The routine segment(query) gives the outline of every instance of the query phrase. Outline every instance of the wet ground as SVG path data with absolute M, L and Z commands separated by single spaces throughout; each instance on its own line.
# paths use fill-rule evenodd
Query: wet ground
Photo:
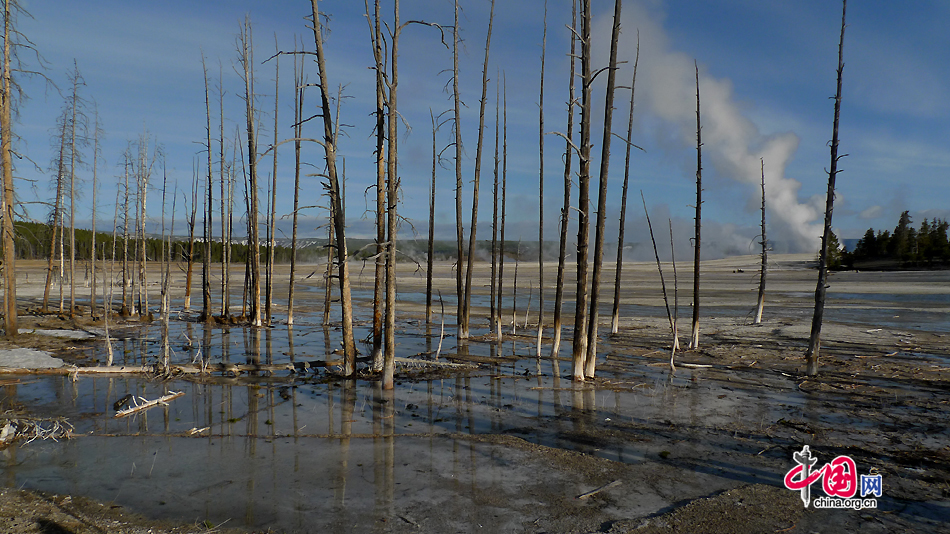
M 270 376 L 150 378 L 140 377 L 1 376 L 3 410 L 38 418 L 65 418 L 73 427 L 73 439 L 19 442 L 0 452 L 5 486 L 88 498 L 154 519 L 166 519 L 205 530 L 219 526 L 286 532 L 354 531 L 707 532 L 808 532 L 836 528 L 849 531 L 946 531 L 950 508 L 950 436 L 945 419 L 950 398 L 950 352 L 946 349 L 947 284 L 916 275 L 877 280 L 875 292 L 853 272 L 839 285 L 862 289 L 829 305 L 820 377 L 802 377 L 802 354 L 807 336 L 808 281 L 813 273 L 790 265 L 775 276 L 777 300 L 760 326 L 732 313 L 754 296 L 727 264 L 710 274 L 710 317 L 703 322 L 703 350 L 677 354 L 675 374 L 669 371 L 670 332 L 665 317 L 628 315 L 650 300 L 640 283 L 626 291 L 623 327 L 618 335 L 602 334 L 598 379 L 580 385 L 569 381 L 570 361 L 535 357 L 534 332 L 509 337 L 501 344 L 474 341 L 460 347 L 447 332 L 439 350 L 439 315 L 426 336 L 411 278 L 403 285 L 408 316 L 397 325 L 401 357 L 471 364 L 466 370 L 421 364 L 401 367 L 395 391 L 385 393 L 372 380 L 342 380 L 320 369 L 295 375 L 283 370 Z M 174 320 L 170 334 L 173 362 L 281 363 L 323 360 L 340 345 L 337 327 L 322 328 L 317 314 L 297 312 L 297 324 L 266 329 L 220 328 Z M 807 444 L 822 464 L 841 454 L 852 457 L 860 474 L 881 473 L 884 488 L 875 510 L 805 510 L 798 492 L 784 489 L 782 478 L 795 465 L 791 456 Z M 162 345 L 157 324 L 113 330 L 117 364 L 154 363 Z M 171 392 L 185 393 L 168 404 L 117 420 L 114 402 L 126 395 L 151 400 Z M 102 341 L 58 341 L 73 362 L 89 365 L 105 359 Z M 315 309 L 321 290 L 314 285 L 302 309 Z M 96 524 L 92 512 L 76 512 L 87 524 Z

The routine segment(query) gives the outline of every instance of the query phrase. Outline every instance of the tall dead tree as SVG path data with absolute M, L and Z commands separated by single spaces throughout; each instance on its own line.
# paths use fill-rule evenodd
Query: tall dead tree
M 262 326 L 261 306 L 260 253 L 258 185 L 257 157 L 256 117 L 254 83 L 252 30 L 250 20 L 246 18 L 241 28 L 238 40 L 238 60 L 241 67 L 240 75 L 245 84 L 244 94 L 248 153 L 247 160 L 249 180 L 248 219 L 248 249 L 250 277 L 250 283 L 251 325 L 257 327 Z
M 693 278 L 693 302 L 691 335 L 689 349 L 694 350 L 699 349 L 699 329 L 700 295 L 701 251 L 701 214 L 702 200 L 701 127 L 700 104 L 700 92 L 698 63 L 694 62 L 696 77 L 696 98 L 697 136 L 697 154 L 695 222 Z
M 837 85 L 834 108 L 833 132 L 830 150 L 831 154 L 824 224 L 824 228 L 818 262 L 818 279 L 815 297 L 815 305 L 809 342 L 806 354 L 806 374 L 810 376 L 818 375 L 818 361 L 820 349 L 820 337 L 827 286 L 829 245 L 831 241 L 833 208 L 838 160 L 842 157 L 838 155 L 838 137 L 842 86 L 843 60 L 843 44 L 846 25 L 846 0 L 842 1 L 842 17 L 839 43 L 837 77 Z
M 617 50 L 619 42 L 621 7 L 621 0 L 615 0 L 614 14 L 605 101 L 604 129 L 603 133 L 599 180 L 598 204 L 597 208 L 593 272 L 590 296 L 590 319 L 588 325 L 588 341 L 584 373 L 586 378 L 593 378 L 595 374 L 599 323 L 599 315 L 600 287 L 603 264 L 605 233 L 607 185 L 608 181 L 613 105 L 617 65 Z
M 572 347 L 572 376 L 575 381 L 585 381 L 585 363 L 588 345 L 588 277 L 589 217 L 589 208 L 591 133 L 591 87 L 592 83 L 591 60 L 591 11 L 590 0 L 581 0 L 582 26 L 580 38 L 581 43 L 582 87 L 578 188 L 579 194 L 578 207 L 577 270 L 574 331 Z
M 383 309 L 385 296 L 386 228 L 385 198 L 386 194 L 386 112 L 385 108 L 386 102 L 385 60 L 383 56 L 383 35 L 381 30 L 380 9 L 379 0 L 374 1 L 374 15 L 370 18 L 368 2 L 364 1 L 369 25 L 374 58 L 376 79 L 376 148 L 375 152 L 377 177 L 376 184 L 376 212 L 375 223 L 376 227 L 375 270 L 372 331 L 373 337 L 372 367 L 376 371 L 383 371 Z
M 2 81 L 0 81 L 0 165 L 3 183 L 2 212 L 3 279 L 4 291 L 4 330 L 7 338 L 12 339 L 18 335 L 17 317 L 14 227 L 13 223 L 15 198 L 13 181 L 12 136 L 12 124 L 14 92 L 18 87 L 12 82 L 12 38 L 16 35 L 22 35 L 15 30 L 12 19 L 13 11 L 17 6 L 13 0 L 4 0 L 3 9 L 4 28 L 3 33 L 3 60 Z
M 761 256 L 760 279 L 758 293 L 757 303 L 754 320 L 754 324 L 759 324 L 761 323 L 764 306 L 765 290 L 766 284 L 768 243 L 766 235 L 766 200 L 765 187 L 764 164 L 764 159 L 760 159 L 761 167 Z
M 496 311 L 496 341 L 501 343 L 502 337 L 502 304 L 504 273 L 505 251 L 506 206 L 507 190 L 507 92 L 505 75 L 502 81 L 503 91 L 502 148 L 502 172 L 501 195 L 501 212 L 499 261 L 496 298 L 497 298 Z
M 227 319 L 230 314 L 230 278 L 231 244 L 230 237 L 232 222 L 231 214 L 232 210 L 233 182 L 231 171 L 234 167 L 233 158 L 231 168 L 227 167 L 225 163 L 225 154 L 223 88 L 223 69 L 219 60 L 219 155 L 219 177 L 221 196 L 221 212 L 220 210 L 222 249 L 221 266 L 222 318 Z M 235 145 L 237 145 L 239 137 L 235 135 Z
M 573 129 L 574 125 L 575 85 L 575 67 L 577 34 L 576 30 L 577 14 L 577 1 L 573 0 L 572 5 L 572 21 L 571 32 L 569 90 L 567 128 L 565 134 L 566 144 L 564 158 L 564 203 L 561 211 L 560 224 L 560 232 L 557 277 L 555 288 L 555 302 L 553 316 L 553 335 L 551 357 L 556 360 L 559 351 L 562 328 L 562 317 L 564 278 L 567 239 L 570 216 L 570 200 L 572 183 Z
M 544 7 L 541 62 L 539 98 L 539 259 L 539 300 L 538 327 L 536 345 L 536 357 L 541 358 L 544 315 L 544 235 L 543 231 L 544 221 L 544 101 L 544 82 L 547 24 L 547 1 L 545 0 Z
M 630 89 L 631 93 L 629 107 L 628 125 L 626 137 L 625 160 L 625 166 L 621 200 L 621 208 L 619 222 L 618 242 L 615 277 L 613 305 L 611 327 L 611 333 L 616 334 L 619 329 L 619 316 L 621 280 L 624 244 L 626 211 L 630 170 L 630 160 L 632 144 L 632 133 L 635 99 L 635 88 L 639 57 L 639 36 L 638 34 L 636 55 Z
M 272 319 L 272 305 L 273 279 L 276 243 L 276 227 L 277 171 L 278 120 L 279 100 L 279 49 L 277 45 L 275 36 L 275 48 L 277 54 L 274 59 L 275 63 L 274 128 L 274 147 L 272 155 L 271 197 L 267 231 L 268 253 L 266 277 L 265 302 L 265 323 L 270 326 Z
M 437 140 L 437 126 L 435 117 L 430 108 L 430 117 L 432 124 L 432 166 L 431 181 L 429 199 L 429 218 L 427 248 L 426 289 L 426 319 L 427 329 L 432 317 L 432 289 L 433 267 L 434 241 L 434 228 L 437 166 L 438 161 Z
M 479 107 L 479 122 L 476 151 L 473 191 L 472 215 L 469 239 L 466 273 L 462 327 L 460 331 L 460 339 L 467 339 L 469 335 L 473 266 L 475 254 L 478 204 L 482 153 L 484 132 L 484 120 L 488 80 L 487 75 L 495 1 L 491 2 L 483 68 L 481 97 Z
M 294 98 L 294 147 L 295 155 L 294 178 L 294 194 L 292 218 L 292 229 L 289 286 L 288 295 L 288 325 L 294 325 L 294 298 L 297 261 L 299 196 L 300 191 L 301 141 L 304 88 L 305 82 L 302 60 L 299 65 L 296 54 L 294 60 L 294 81 L 295 85 Z
M 211 130 L 211 117 L 208 74 L 204 55 L 202 51 L 201 58 L 204 80 L 206 111 L 206 136 L 205 140 L 206 162 L 206 191 L 207 195 L 205 204 L 203 232 L 204 242 L 204 249 L 202 269 L 202 319 L 210 323 L 213 319 L 211 296 L 211 268 L 213 195 L 212 178 L 213 174 L 212 161 Z M 246 21 L 245 31 L 250 32 L 249 25 Z
M 191 296 L 194 266 L 195 240 L 195 233 L 199 183 L 197 166 L 194 167 L 191 188 L 190 207 L 190 215 L 187 222 L 189 229 L 189 239 L 187 257 L 186 277 L 184 299 L 184 310 L 189 312 L 191 305 Z M 188 210 L 187 205 L 186 201 L 186 210 Z
M 342 317 L 342 326 L 344 358 L 344 372 L 347 376 L 352 375 L 355 370 L 356 350 L 353 329 L 353 316 L 348 265 L 348 255 L 345 234 L 345 224 L 339 180 L 337 175 L 335 135 L 333 129 L 332 112 L 328 90 L 328 79 L 323 47 L 322 28 L 317 0 L 311 0 L 312 10 L 312 24 L 319 74 L 320 108 L 324 126 L 322 145 L 325 153 L 327 186 L 334 213 L 333 229 L 336 239 L 336 250 Z
M 453 124 L 455 136 L 455 160 L 456 190 L 455 194 L 456 204 L 457 256 L 456 270 L 457 302 L 457 339 L 464 339 L 463 332 L 464 304 L 463 281 L 463 246 L 464 240 L 462 210 L 462 144 L 460 114 L 461 106 L 459 87 L 459 61 L 458 50 L 460 42 L 459 31 L 459 11 L 458 0 L 454 1 L 453 50 L 453 72 L 452 79 L 454 114 Z
M 496 305 L 497 283 L 498 239 L 499 189 L 499 175 L 500 147 L 499 143 L 500 125 L 500 81 L 496 79 L 496 112 L 494 129 L 495 137 L 493 168 L 493 213 L 491 225 L 492 230 L 491 253 L 490 286 L 490 332 L 494 330 L 500 323 L 497 319 L 496 314 L 500 313 Z
M 87 118 L 83 112 L 84 101 L 79 97 L 79 86 L 85 83 L 74 61 L 74 71 L 70 74 L 72 89 L 71 96 L 69 97 L 70 115 L 70 147 L 69 151 L 70 157 L 69 167 L 70 201 L 69 215 L 70 221 L 70 257 L 69 261 L 70 295 L 70 315 L 76 314 L 75 273 L 76 253 L 75 228 L 76 194 L 76 166 L 82 164 L 82 159 L 78 151 L 79 146 L 84 145 L 87 137 Z
M 97 305 L 97 281 L 96 264 L 97 260 L 96 243 L 97 194 L 98 182 L 98 160 L 100 148 L 99 143 L 101 132 L 98 113 L 96 108 L 92 125 L 94 141 L 93 146 L 93 162 L 92 204 L 91 223 L 92 228 L 91 243 L 91 276 L 90 301 L 90 314 L 93 319 L 97 317 L 96 313 Z
M 47 270 L 43 301 L 43 311 L 48 312 L 49 298 L 53 280 L 53 274 L 56 267 L 57 250 L 61 249 L 62 237 L 61 231 L 64 206 L 64 192 L 66 173 L 67 132 L 69 115 L 68 109 L 64 109 L 59 119 L 57 140 L 58 146 L 58 156 L 54 166 L 55 178 L 55 193 L 52 210 L 49 218 L 50 222 L 50 250 L 47 260 Z M 61 281 L 63 275 L 61 265 L 58 274 Z

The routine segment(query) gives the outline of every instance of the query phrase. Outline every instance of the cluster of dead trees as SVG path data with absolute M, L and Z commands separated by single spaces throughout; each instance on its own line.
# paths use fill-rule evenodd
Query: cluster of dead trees
M 206 61 L 202 53 L 206 118 L 201 164 L 197 160 L 190 192 L 184 194 L 189 232 L 185 308 L 190 308 L 194 258 L 201 256 L 202 321 L 242 319 L 255 328 L 272 323 L 278 164 L 278 147 L 290 142 L 294 147 L 294 202 L 287 323 L 293 325 L 301 177 L 303 142 L 321 146 L 324 160 L 315 174 L 323 185 L 328 207 L 328 243 L 327 302 L 329 306 L 331 282 L 338 289 L 343 337 L 344 375 L 357 372 L 346 229 L 344 161 L 338 149 L 343 88 L 333 92 L 324 49 L 325 19 L 316 0 L 311 0 L 308 22 L 314 45 L 280 49 L 264 62 L 255 61 L 252 25 L 247 18 L 238 31 L 236 69 L 243 83 L 239 93 L 244 103 L 243 132 L 235 132 L 230 145 L 226 142 L 223 77 L 219 66 L 217 94 L 213 95 Z M 619 329 L 619 297 L 627 197 L 631 160 L 633 115 L 639 44 L 629 88 L 616 85 L 622 1 L 615 0 L 608 65 L 593 65 L 591 0 L 572 1 L 569 94 L 565 130 L 546 133 L 544 122 L 545 65 L 547 50 L 547 2 L 544 7 L 539 94 L 539 256 L 537 354 L 540 358 L 545 327 L 543 222 L 545 137 L 554 133 L 565 140 L 563 206 L 561 210 L 551 355 L 559 355 L 563 318 L 566 254 L 570 220 L 577 220 L 576 282 L 572 349 L 573 379 L 581 381 L 595 377 L 604 267 L 606 210 L 615 91 L 630 89 L 624 173 L 611 331 Z M 371 370 L 382 373 L 383 388 L 393 387 L 397 243 L 400 184 L 398 157 L 400 118 L 398 107 L 400 36 L 409 26 L 418 26 L 451 50 L 451 109 L 432 115 L 433 160 L 431 181 L 426 306 L 427 321 L 432 317 L 432 267 L 436 173 L 443 154 L 454 147 L 456 219 L 456 260 L 457 336 L 460 344 L 471 338 L 473 278 L 495 2 L 491 0 L 482 68 L 469 230 L 465 236 L 462 101 L 459 84 L 459 4 L 452 25 L 420 20 L 401 21 L 399 0 L 392 0 L 390 15 L 382 14 L 380 0 L 364 1 L 376 82 L 375 145 L 372 150 L 376 162 L 374 263 L 375 271 Z M 98 118 L 82 95 L 83 77 L 75 67 L 57 128 L 53 169 L 55 191 L 48 220 L 52 231 L 43 308 L 49 309 L 53 283 L 59 281 L 59 313 L 76 311 L 76 169 L 86 163 L 85 151 L 92 143 L 93 217 L 95 225 L 99 134 Z M 163 160 L 160 146 L 146 132 L 126 149 L 114 220 L 110 280 L 115 280 L 115 257 L 121 258 L 121 312 L 127 315 L 148 314 L 148 264 L 146 200 Z M 0 88 L 0 149 L 4 188 L 2 216 L 6 330 L 8 337 L 16 334 L 16 303 L 14 261 L 11 107 L 16 95 L 12 45 L 18 35 L 12 27 L 14 0 L 4 0 L 4 38 L 2 84 Z M 502 340 L 507 168 L 507 112 L 503 72 L 496 81 L 495 140 L 489 329 L 494 340 Z M 699 66 L 696 70 L 697 149 L 692 323 L 689 348 L 699 348 L 702 180 L 702 139 Z M 833 203 L 842 64 L 839 50 L 838 88 L 827 206 L 812 343 L 808 351 L 809 373 L 815 370 L 824 295 L 827 247 Z M 243 211 L 248 245 L 243 304 L 239 315 L 232 309 L 230 276 L 234 223 Z M 275 72 L 273 141 L 263 150 L 259 143 L 261 119 L 255 69 L 270 62 Z M 284 140 L 279 134 L 280 61 L 292 58 L 294 93 L 292 131 Z M 599 172 L 594 176 L 592 120 L 595 78 L 602 73 L 606 78 Z M 765 236 L 765 181 L 762 161 L 762 271 L 756 321 L 761 320 L 768 246 Z M 173 256 L 170 239 L 162 247 L 162 311 L 167 318 L 169 265 Z M 212 285 L 215 209 L 220 221 L 220 292 Z M 452 140 L 439 148 L 437 131 L 451 125 Z M 94 260 L 90 302 L 95 316 L 98 304 Z M 678 346 L 675 305 L 669 313 L 674 349 Z M 261 180 L 261 161 L 270 158 L 270 183 Z M 243 182 L 245 207 L 236 209 L 234 197 Z M 309 111 L 307 93 L 316 91 L 316 112 Z M 162 194 L 163 213 L 169 190 L 163 171 Z M 266 228 L 264 256 L 260 228 L 262 222 Z M 178 192 L 171 193 L 173 221 Z M 596 186 L 596 206 L 592 206 L 592 185 Z M 200 204 L 202 235 L 197 236 Z M 269 193 L 262 203 L 261 190 Z

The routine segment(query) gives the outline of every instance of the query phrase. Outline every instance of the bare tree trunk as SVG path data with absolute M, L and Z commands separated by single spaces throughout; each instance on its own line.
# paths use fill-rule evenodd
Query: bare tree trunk
M 698 64 L 696 64 L 696 84 L 697 106 L 696 110 L 697 122 L 697 160 L 696 183 L 697 184 L 694 246 L 693 281 L 693 302 L 691 336 L 689 349 L 694 350 L 699 349 L 699 329 L 700 295 L 701 249 L 701 218 L 702 196 L 701 133 L 700 104 L 700 98 Z
M 473 274 L 473 265 L 475 254 L 478 204 L 482 153 L 484 132 L 484 118 L 487 99 L 487 86 L 488 80 L 487 75 L 495 0 L 491 0 L 490 15 L 487 34 L 483 67 L 482 88 L 479 111 L 479 123 L 476 152 L 473 194 L 472 215 L 469 239 L 463 314 L 462 322 L 463 326 L 461 331 L 463 339 L 467 339 L 469 335 L 472 282 Z
M 202 297 L 203 302 L 202 313 L 203 320 L 210 323 L 213 318 L 211 295 L 211 265 L 212 215 L 213 203 L 211 134 L 210 132 L 211 124 L 209 86 L 207 70 L 204 55 L 202 51 L 202 65 L 204 77 L 206 112 L 206 143 L 205 147 L 207 154 L 207 197 L 204 215 L 204 254 L 202 270 Z
M 62 198 L 64 182 L 65 162 L 65 131 L 66 123 L 64 114 L 63 119 L 62 128 L 60 132 L 60 147 L 57 168 L 57 183 L 52 216 L 51 221 L 52 225 L 50 230 L 51 234 L 50 251 L 47 262 L 47 273 L 43 301 L 43 311 L 48 312 L 49 297 L 52 284 L 56 256 L 57 246 L 62 237 L 60 231 L 62 212 Z
M 18 335 L 17 316 L 14 229 L 13 221 L 15 201 L 12 166 L 12 123 L 11 36 L 14 31 L 11 16 L 10 0 L 4 0 L 4 26 L 2 87 L 0 87 L 0 164 L 3 176 L 3 197 L 2 230 L 3 252 L 4 310 L 4 328 L 6 337 L 11 340 Z
M 383 371 L 383 309 L 385 296 L 386 230 L 385 198 L 386 194 L 386 156 L 385 152 L 386 120 L 386 88 L 380 15 L 379 0 L 374 1 L 374 17 L 369 20 L 368 4 L 366 5 L 368 21 L 370 21 L 371 38 L 375 63 L 376 79 L 376 167 L 377 171 L 376 192 L 376 248 L 373 311 L 373 339 L 372 366 L 374 371 Z
M 430 108 L 430 116 L 432 123 L 432 139 L 433 143 L 432 166 L 431 184 L 430 188 L 429 217 L 427 252 L 426 297 L 426 321 L 427 325 L 431 322 L 432 314 L 432 290 L 433 268 L 434 240 L 434 225 L 436 184 L 437 162 L 438 158 L 436 141 L 437 126 L 435 118 Z M 496 168 L 496 183 L 497 181 L 497 166 Z M 494 288 L 491 289 L 493 294 Z M 494 304 L 492 301 L 492 309 Z
M 620 291 L 624 244 L 626 207 L 627 203 L 631 152 L 632 144 L 632 131 L 635 100 L 635 88 L 639 57 L 639 37 L 638 35 L 637 49 L 631 85 L 631 92 L 625 153 L 625 166 L 621 202 L 621 209 L 619 221 L 618 246 L 617 252 L 614 293 L 611 328 L 611 333 L 616 334 L 619 329 L 619 319 Z
M 592 74 L 591 69 L 591 11 L 590 0 L 581 0 L 582 12 L 581 50 L 582 78 L 582 94 L 580 138 L 580 167 L 578 177 L 579 200 L 578 206 L 577 275 L 574 332 L 572 351 L 572 376 L 575 381 L 585 381 L 585 362 L 588 344 L 588 306 L 589 296 L 587 284 L 588 276 L 589 216 L 590 161 L 591 93 Z
M 497 280 L 498 242 L 499 183 L 499 165 L 500 147 L 499 143 L 500 125 L 500 82 L 496 79 L 496 111 L 494 132 L 495 136 L 493 180 L 493 205 L 491 255 L 490 288 L 490 331 L 495 332 L 496 326 L 501 325 L 496 315 L 500 312 L 496 306 Z M 496 336 L 500 336 L 500 332 L 496 332 Z
M 275 233 L 277 188 L 277 155 L 278 133 L 279 87 L 279 48 L 276 43 L 276 34 L 275 37 L 275 47 L 278 54 L 275 58 L 275 92 L 274 123 L 274 139 L 272 177 L 270 207 L 268 226 L 268 256 L 266 278 L 265 313 L 265 320 L 267 325 L 272 325 L 272 307 L 273 279 L 276 243 Z
M 553 323 L 553 335 L 551 357 L 556 360 L 560 346 L 562 327 L 562 315 L 567 236 L 570 217 L 571 170 L 573 151 L 571 138 L 573 134 L 574 110 L 574 89 L 576 46 L 576 23 L 577 7 L 576 0 L 572 0 L 572 31 L 571 40 L 569 89 L 567 129 L 565 133 L 566 141 L 564 160 L 564 203 L 561 211 L 560 224 L 560 233 L 557 278 L 555 288 L 555 299 Z
M 643 194 L 641 189 L 641 197 L 654 251 L 659 275 L 660 277 L 662 292 L 670 326 L 674 338 L 673 347 L 674 353 L 678 345 L 678 341 L 673 313 L 671 311 L 664 277 L 653 230 L 651 222 Z
M 288 304 L 288 326 L 294 325 L 294 300 L 297 254 L 298 219 L 299 201 L 301 155 L 300 157 L 303 104 L 303 88 L 304 84 L 303 61 L 298 68 L 297 57 L 294 55 L 294 78 L 295 84 L 294 115 L 294 138 L 295 156 L 294 179 L 294 198 L 292 218 L 292 234 Z
M 596 225 L 593 273 L 590 297 L 590 319 L 588 325 L 588 342 L 585 365 L 585 378 L 593 378 L 595 374 L 599 323 L 600 284 L 602 273 L 604 252 L 607 185 L 609 166 L 613 106 L 617 59 L 617 49 L 619 42 L 621 7 L 621 0 L 615 0 L 615 6 L 610 55 L 605 102 L 605 113 L 600 168 L 598 202 Z
M 842 86 L 843 60 L 843 43 L 845 30 L 846 0 L 843 0 L 841 30 L 839 41 L 839 47 L 837 77 L 837 88 L 835 98 L 833 132 L 831 147 L 831 161 L 830 165 L 824 224 L 824 229 L 818 263 L 818 270 L 819 274 L 815 296 L 816 301 L 808 347 L 806 353 L 806 374 L 810 376 L 818 375 L 818 361 L 820 350 L 820 337 L 827 284 L 827 261 L 829 250 L 835 191 L 835 184 L 838 160 L 842 157 L 838 155 L 838 134 Z
M 356 351 L 352 321 L 353 313 L 350 295 L 350 285 L 348 269 L 348 256 L 345 235 L 345 224 L 342 207 L 342 201 L 336 167 L 336 146 L 334 142 L 335 136 L 332 130 L 333 125 L 327 87 L 327 77 L 321 32 L 322 26 L 319 16 L 318 0 L 311 0 L 312 5 L 313 27 L 320 81 L 321 108 L 324 125 L 324 147 L 327 165 L 327 174 L 330 190 L 330 198 L 334 208 L 334 229 L 337 241 L 336 248 L 340 282 L 344 359 L 344 373 L 349 377 L 355 370 Z
M 189 241 L 187 257 L 187 264 L 185 288 L 184 301 L 184 311 L 190 310 L 191 302 L 191 294 L 193 275 L 195 245 L 195 230 L 197 209 L 198 175 L 197 168 L 195 168 L 193 175 L 190 218 L 188 222 L 189 230 Z
M 766 235 L 766 203 L 765 188 L 764 165 L 764 159 L 760 159 L 761 167 L 761 189 L 762 193 L 761 214 L 761 258 L 760 279 L 756 311 L 755 313 L 754 324 L 761 324 L 764 304 L 767 270 L 767 259 L 768 243 Z
M 544 110 L 544 80 L 547 26 L 546 18 L 547 14 L 547 1 L 545 0 L 544 7 L 541 64 L 539 99 L 539 302 L 538 327 L 536 345 L 536 358 L 541 359 L 544 313 L 544 236 L 543 232 L 544 218 Z
M 221 193 L 221 229 L 222 249 L 221 282 L 222 302 L 221 315 L 223 319 L 228 320 L 230 313 L 230 239 L 231 223 L 232 187 L 231 168 L 226 171 L 225 158 L 223 87 L 223 80 L 222 67 L 219 60 L 219 177 Z M 240 136 L 236 135 L 235 140 L 235 145 Z M 234 164 L 232 160 L 232 169 Z
M 496 314 L 497 315 L 496 342 L 502 342 L 502 305 L 505 251 L 506 202 L 507 182 L 507 113 L 506 80 L 503 75 L 503 117 L 502 122 L 503 126 L 502 157 L 502 186 L 500 240 L 498 279 Z
M 387 227 L 386 302 L 384 323 L 385 339 L 382 384 L 383 390 L 390 390 L 394 388 L 395 346 L 395 308 L 396 286 L 396 250 L 398 189 L 400 182 L 397 172 L 397 127 L 398 113 L 397 100 L 398 78 L 398 53 L 399 39 L 402 27 L 400 23 L 399 0 L 394 0 L 394 30 L 391 37 L 391 78 L 389 88 L 388 109 L 388 149 L 387 158 L 388 170 L 387 193 Z
M 453 74 L 452 79 L 454 111 L 455 147 L 456 199 L 457 260 L 456 269 L 457 301 L 457 340 L 466 339 L 463 335 L 464 302 L 463 283 L 463 246 L 464 238 L 462 222 L 462 190 L 463 186 L 461 166 L 462 160 L 462 142 L 460 122 L 460 116 L 459 69 L 458 48 L 460 40 L 459 35 L 459 11 L 458 0 L 455 0 L 453 35 Z
M 71 102 L 71 118 L 70 155 L 70 208 L 69 212 L 70 222 L 70 254 L 69 263 L 70 281 L 69 285 L 70 297 L 70 306 L 69 311 L 71 316 L 76 315 L 75 276 L 75 222 L 76 174 L 75 169 L 77 162 L 77 116 L 79 103 L 78 98 L 78 86 L 81 79 L 77 69 L 75 70 L 72 77 L 73 86 Z
M 90 295 L 90 315 L 94 320 L 96 317 L 97 302 L 96 247 L 96 239 L 97 195 L 98 182 L 97 175 L 98 166 L 99 146 L 100 129 L 99 124 L 98 112 L 96 109 L 93 127 L 94 142 L 93 153 L 93 173 L 92 196 L 92 219 L 91 223 L 92 227 L 91 244 L 91 275 L 92 281 Z
M 125 155 L 124 170 L 124 185 L 123 189 L 124 195 L 123 220 L 123 262 L 122 301 L 121 314 L 124 318 L 131 314 L 130 298 L 128 290 L 129 282 L 128 239 L 129 241 L 129 176 L 130 154 L 128 148 Z
M 255 94 L 254 90 L 253 55 L 253 47 L 250 20 L 246 19 L 241 30 L 240 43 L 241 50 L 239 60 L 243 68 L 243 78 L 245 82 L 245 94 L 247 130 L 249 185 L 249 211 L 248 215 L 249 235 L 250 276 L 251 324 L 256 327 L 262 326 L 260 299 L 261 295 L 260 280 L 260 245 L 258 215 L 259 211 L 258 194 L 257 159 L 257 140 L 255 132 L 255 123 L 256 111 L 254 105 Z

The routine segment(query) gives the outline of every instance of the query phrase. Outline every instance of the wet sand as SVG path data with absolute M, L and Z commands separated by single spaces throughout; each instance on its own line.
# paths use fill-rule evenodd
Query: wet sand
M 946 273 L 837 273 L 832 276 L 819 377 L 802 376 L 815 278 L 807 256 L 777 257 L 770 275 L 764 323 L 751 325 L 757 280 L 757 258 L 733 258 L 704 264 L 701 350 L 676 354 L 676 373 L 669 373 L 670 333 L 654 264 L 624 265 L 620 333 L 608 334 L 613 275 L 604 293 L 598 377 L 581 385 L 570 382 L 569 328 L 558 360 L 534 359 L 537 315 L 536 263 L 519 263 L 518 330 L 500 346 L 475 340 L 460 348 L 454 339 L 455 279 L 450 264 L 439 264 L 435 286 L 443 292 L 447 328 L 439 356 L 479 362 L 479 367 L 461 372 L 421 367 L 402 368 L 392 397 L 365 380 L 350 382 L 325 375 L 156 380 L 15 377 L 21 384 L 4 388 L 4 406 L 41 416 L 67 416 L 78 434 L 66 444 L 20 442 L 4 451 L 6 486 L 85 496 L 151 517 L 187 523 L 196 532 L 211 525 L 290 532 L 367 529 L 386 531 L 677 532 L 946 531 L 950 490 L 950 440 L 945 415 L 950 399 L 950 351 L 946 348 L 950 290 Z M 320 273 L 300 283 L 296 326 L 253 331 L 212 329 L 177 321 L 172 335 L 179 362 L 195 357 L 195 340 L 211 359 L 256 357 L 274 361 L 322 359 L 338 345 L 338 332 L 318 326 L 323 293 Z M 852 457 L 862 475 L 873 469 L 884 478 L 877 510 L 805 510 L 798 492 L 785 489 L 781 479 L 794 464 L 792 454 L 807 444 L 822 464 L 841 454 Z M 0 532 L 48 532 L 51 523 L 76 532 L 120 531 L 104 527 L 93 503 L 67 507 L 75 526 L 60 515 L 63 498 L 5 491 L 0 510 L 21 509 Z M 423 327 L 425 277 L 413 264 L 403 264 L 400 271 L 399 356 L 431 358 L 439 342 L 439 305 L 428 337 Z M 128 423 L 111 422 L 111 404 L 120 393 L 135 391 L 148 398 L 166 390 L 186 390 L 184 399 Z M 102 343 L 30 337 L 29 341 L 85 365 L 102 358 Z M 146 332 L 131 330 L 118 351 L 130 362 L 150 361 L 158 350 L 155 325 Z M 353 266 L 360 335 L 366 335 L 373 266 Z M 478 265 L 474 286 L 483 292 L 473 314 L 473 335 L 486 333 L 488 265 Z M 545 343 L 549 343 L 556 263 L 545 264 Z M 171 528 L 123 515 L 128 532 Z M 690 294 L 680 291 L 680 340 L 688 328 Z M 513 261 L 506 262 L 506 314 L 511 314 Z M 32 273 L 19 296 L 25 300 L 40 296 Z M 47 327 L 74 322 L 47 316 L 25 319 Z M 286 301 L 286 266 L 280 266 L 276 294 Z M 677 264 L 680 286 L 687 286 L 691 266 Z M 186 435 L 190 428 L 209 428 L 199 436 Z M 590 498 L 577 497 L 615 482 Z

